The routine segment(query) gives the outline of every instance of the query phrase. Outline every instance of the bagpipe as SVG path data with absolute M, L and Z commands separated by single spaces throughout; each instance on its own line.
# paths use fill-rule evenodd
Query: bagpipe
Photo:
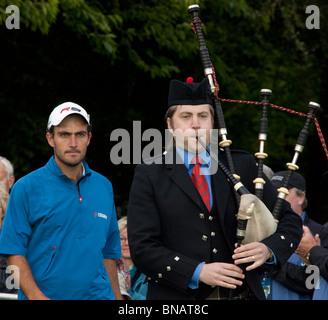
M 307 140 L 309 127 L 312 120 L 314 120 L 319 136 L 328 159 L 328 153 L 320 127 L 315 115 L 320 107 L 319 103 L 311 102 L 308 104 L 309 112 L 305 114 L 271 104 L 268 100 L 272 93 L 270 89 L 261 89 L 262 102 L 255 102 L 226 99 L 222 99 L 218 97 L 219 86 L 216 80 L 214 67 L 211 62 L 209 53 L 205 43 L 199 13 L 200 9 L 199 5 L 195 4 L 188 7 L 188 12 L 192 17 L 191 25 L 197 37 L 199 44 L 200 55 L 205 75 L 209 83 L 213 98 L 213 103 L 219 129 L 219 135 L 221 139 L 219 146 L 224 149 L 227 160 L 228 167 L 212 154 L 211 157 L 217 162 L 218 166 L 224 173 L 234 188 L 239 207 L 237 215 L 237 228 L 236 237 L 238 246 L 256 241 L 260 241 L 271 235 L 276 231 L 285 198 L 288 194 L 288 185 L 291 177 L 294 171 L 299 169 L 296 163 L 305 146 Z M 305 125 L 300 132 L 294 150 L 294 155 L 291 162 L 286 164 L 288 171 L 283 183 L 283 187 L 278 189 L 278 195 L 272 212 L 268 209 L 262 201 L 265 181 L 263 168 L 264 162 L 268 155 L 264 151 L 265 142 L 267 139 L 267 130 L 268 126 L 267 111 L 269 106 L 300 115 L 306 117 Z M 259 152 L 254 154 L 257 159 L 258 167 L 257 178 L 253 181 L 255 185 L 255 195 L 250 192 L 242 183 L 239 176 L 236 174 L 230 149 L 231 141 L 227 138 L 228 134 L 224 118 L 221 102 L 227 102 L 257 104 L 262 106 L 262 112 L 260 122 L 260 127 L 258 136 L 259 144 Z M 210 154 L 210 150 L 202 140 L 198 138 L 199 143 L 206 149 L 208 154 Z

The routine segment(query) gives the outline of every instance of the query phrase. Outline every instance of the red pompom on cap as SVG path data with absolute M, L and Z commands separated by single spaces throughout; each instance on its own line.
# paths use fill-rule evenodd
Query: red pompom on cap
M 192 77 L 188 77 L 186 80 L 187 83 L 193 83 L 193 78 Z

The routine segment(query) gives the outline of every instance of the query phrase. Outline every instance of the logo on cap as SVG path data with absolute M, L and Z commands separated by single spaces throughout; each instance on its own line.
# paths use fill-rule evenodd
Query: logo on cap
M 75 107 L 65 107 L 67 108 L 63 108 L 60 112 L 60 114 L 64 111 L 71 111 L 69 110 L 81 112 L 81 110 Z
M 60 115 L 63 111 L 68 111 L 72 108 L 70 107 L 66 107 L 68 108 L 64 108 L 60 111 Z

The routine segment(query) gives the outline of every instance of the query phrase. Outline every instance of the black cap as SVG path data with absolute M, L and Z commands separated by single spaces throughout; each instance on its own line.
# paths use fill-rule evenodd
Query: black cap
M 300 190 L 305 192 L 306 190 L 306 182 L 302 175 L 297 172 L 294 171 L 292 174 L 287 188 L 290 189 L 294 187 Z M 282 171 L 275 173 L 272 178 L 271 181 L 274 187 L 278 189 L 279 188 L 283 186 L 284 182 L 284 180 L 288 172 L 289 171 Z
M 208 104 L 212 104 L 212 95 L 210 89 L 209 83 L 207 78 L 205 78 L 199 83 L 194 83 L 192 77 L 187 78 L 187 82 L 183 82 L 178 80 L 171 80 L 169 89 L 168 102 L 168 107 L 175 105 L 193 105 Z

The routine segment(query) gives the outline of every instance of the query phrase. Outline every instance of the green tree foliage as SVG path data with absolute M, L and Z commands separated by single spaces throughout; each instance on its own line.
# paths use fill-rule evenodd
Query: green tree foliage
M 199 3 L 204 35 L 220 87 L 219 97 L 260 101 L 260 88 L 270 88 L 273 92 L 270 102 L 306 113 L 309 100 L 325 103 L 327 99 L 327 23 L 328 5 L 322 0 L 313 1 L 251 0 L 145 0 L 141 1 L 127 0 L 0 0 L 0 10 L 1 68 L 0 89 L 1 128 L 0 153 L 13 161 L 19 177 L 43 165 L 51 153 L 44 138 L 45 125 L 50 111 L 59 103 L 70 100 L 85 106 L 91 114 L 94 126 L 94 138 L 88 153 L 92 166 L 110 178 L 116 188 L 116 198 L 120 206 L 126 204 L 134 167 L 125 165 L 114 167 L 109 160 L 109 151 L 115 142 L 110 141 L 110 132 L 116 128 L 125 128 L 131 132 L 133 120 L 142 120 L 142 130 L 152 127 L 164 130 L 163 116 L 166 110 L 168 85 L 171 78 L 183 79 L 192 75 L 197 82 L 204 76 L 200 59 L 197 39 L 190 26 L 191 18 L 186 10 L 190 4 Z M 306 119 L 269 108 L 269 133 L 265 151 L 270 155 L 266 163 L 276 170 L 284 170 L 284 164 L 290 161 L 297 136 Z M 257 133 L 260 116 L 260 106 L 223 103 L 229 137 L 233 142 L 233 147 L 254 153 L 258 151 Z M 326 169 L 325 158 L 312 125 L 309 143 L 300 159 L 301 174 L 321 176 Z M 317 5 L 320 9 L 320 30 L 307 30 L 305 24 L 307 16 L 304 9 L 309 5 Z M 7 30 L 4 24 L 9 14 L 5 12 L 6 7 L 13 4 L 20 8 L 20 30 Z M 328 123 L 326 109 L 322 108 L 318 116 L 326 137 Z M 314 157 L 320 163 L 313 164 Z
M 8 16 L 5 12 L 5 8 L 10 5 L 15 5 L 19 8 L 21 15 L 20 21 L 24 26 L 28 28 L 32 31 L 39 31 L 43 33 L 43 34 L 47 34 L 51 25 L 55 23 L 57 15 L 59 11 L 58 5 L 59 1 L 58 0 L 40 1 L 26 0 L 28 1 L 20 0 L 2 0 L 0 3 L 0 23 L 4 24 Z
M 307 105 L 310 100 L 319 101 L 319 82 L 312 68 L 316 57 L 309 53 L 310 47 L 303 40 L 301 31 L 305 32 L 305 6 L 299 3 L 289 2 L 282 5 L 280 1 L 239 1 L 235 3 L 230 1 L 213 2 L 202 14 L 210 21 L 206 25 L 207 35 L 210 51 L 214 53 L 212 59 L 217 71 L 217 77 L 221 86 L 220 96 L 226 98 L 253 100 L 260 100 L 260 88 L 270 88 L 273 92 L 270 102 L 307 113 Z M 284 114 L 274 110 L 269 110 L 269 139 L 266 146 L 272 164 L 276 167 L 281 166 L 281 159 L 290 157 L 291 148 L 287 147 L 293 145 L 304 119 Z M 257 141 L 249 138 L 256 136 L 261 108 L 252 106 L 224 104 L 225 114 L 229 122 L 232 137 L 239 137 L 234 142 L 240 148 L 247 148 L 250 152 L 257 149 Z M 215 15 L 222 10 L 221 19 L 216 20 Z M 281 127 L 283 121 L 285 126 Z

